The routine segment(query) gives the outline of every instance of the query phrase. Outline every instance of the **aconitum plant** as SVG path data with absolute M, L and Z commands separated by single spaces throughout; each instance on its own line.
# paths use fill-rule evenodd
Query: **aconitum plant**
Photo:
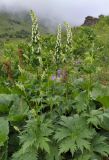
M 62 29 L 60 24 L 59 24 L 57 32 L 57 37 L 55 49 L 55 62 L 57 66 L 60 64 L 61 57 L 62 51 L 61 44 L 62 46 L 61 41 L 61 31 Z
M 31 11 L 32 26 L 32 37 L 31 42 L 32 40 L 31 44 L 32 54 L 32 58 L 33 64 L 34 62 L 37 66 L 38 64 L 42 65 L 42 62 L 40 54 L 41 56 L 41 49 L 40 40 L 40 36 L 38 26 L 38 22 L 37 17 L 33 11 Z
M 72 47 L 72 30 L 71 26 L 67 23 L 65 23 L 66 30 L 67 34 L 67 38 L 66 49 L 67 54 Z

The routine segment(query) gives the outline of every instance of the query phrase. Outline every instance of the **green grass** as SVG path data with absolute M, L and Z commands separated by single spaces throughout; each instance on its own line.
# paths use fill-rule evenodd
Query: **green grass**
M 22 33 L 23 30 L 25 34 L 25 37 L 31 33 L 31 22 L 29 14 L 26 12 L 18 13 L 14 14 L 5 12 L 1 12 L 0 15 L 0 36 L 2 39 L 13 38 L 20 38 L 21 35 L 19 34 Z

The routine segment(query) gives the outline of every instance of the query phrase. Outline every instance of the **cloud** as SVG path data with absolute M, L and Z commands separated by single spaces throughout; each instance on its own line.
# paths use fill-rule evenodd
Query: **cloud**
M 28 10 L 32 9 L 36 11 L 38 16 L 39 16 L 42 18 L 46 18 L 51 20 L 52 21 L 56 21 L 61 22 L 66 21 L 74 25 L 78 25 L 83 23 L 85 17 L 89 15 L 96 16 L 103 14 L 108 15 L 109 13 L 109 0 L 0 0 L 0 9 L 5 8 L 12 11 L 17 11 L 21 9 L 25 9 Z

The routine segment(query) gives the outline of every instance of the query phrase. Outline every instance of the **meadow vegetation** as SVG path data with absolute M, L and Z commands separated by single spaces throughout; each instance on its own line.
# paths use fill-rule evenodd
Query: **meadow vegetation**
M 31 41 L 28 36 L 28 40 L 22 39 L 23 32 L 20 41 L 9 39 L 9 42 L 4 43 L 1 45 L 0 62 L 0 160 L 78 160 L 108 160 L 109 154 L 109 70 L 109 21 L 109 17 L 101 17 L 100 21 L 94 26 L 90 27 L 84 26 L 72 28 L 67 22 L 62 27 L 59 23 L 57 30 L 57 34 L 40 34 L 37 17 L 33 11 L 31 11 L 32 27 Z

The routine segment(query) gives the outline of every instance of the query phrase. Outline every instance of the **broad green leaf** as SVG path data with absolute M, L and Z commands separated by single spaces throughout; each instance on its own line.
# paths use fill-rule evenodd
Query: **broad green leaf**
M 92 98 L 93 99 L 99 102 L 104 106 L 102 107 L 109 108 L 109 88 L 101 85 L 98 86 L 95 86 L 91 92 L 90 95 Z
M 9 119 L 12 121 L 18 121 L 23 119 L 21 118 L 23 118 L 28 114 L 29 108 L 26 102 L 23 97 L 21 97 L 17 96 L 16 99 L 15 99 L 13 104 L 10 110 L 9 115 Z
M 102 104 L 104 106 L 102 107 L 109 108 L 109 96 L 104 96 L 102 97 L 98 97 L 96 100 Z
M 109 118 L 108 117 L 104 117 L 103 121 L 101 125 L 103 129 L 108 131 L 109 133 Z
M 3 146 L 6 141 L 8 140 L 9 128 L 8 120 L 6 118 L 2 117 L 0 117 L 0 146 Z
M 6 112 L 8 112 L 10 107 L 12 103 L 16 97 L 16 95 L 12 94 L 0 94 L 0 111 L 1 113 Z

